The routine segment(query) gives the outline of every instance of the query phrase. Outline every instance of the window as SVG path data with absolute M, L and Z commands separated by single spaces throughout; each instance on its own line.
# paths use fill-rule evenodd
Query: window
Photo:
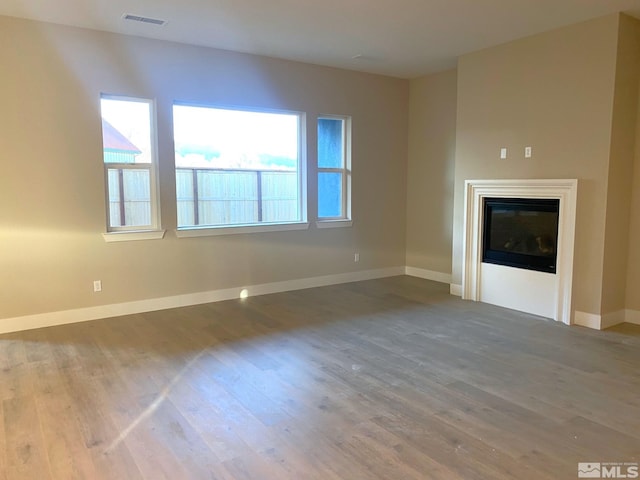
M 303 222 L 306 216 L 303 186 L 304 163 L 301 159 L 300 135 L 302 118 L 301 113 L 254 111 L 176 104 L 173 108 L 178 228 L 240 226 Z
M 147 230 L 155 230 L 158 226 L 158 216 L 155 166 L 157 162 L 155 158 L 154 105 L 152 100 L 109 96 L 103 95 L 101 99 L 102 130 L 103 136 L 103 155 L 107 192 L 107 232 L 121 232 Z
M 348 220 L 350 216 L 350 185 L 351 181 L 350 158 L 350 121 L 349 117 L 326 116 L 318 118 L 318 220 Z

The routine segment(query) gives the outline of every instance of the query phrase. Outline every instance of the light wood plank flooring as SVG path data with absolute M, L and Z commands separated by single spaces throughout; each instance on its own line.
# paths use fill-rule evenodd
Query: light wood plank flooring
M 42 329 L 0 336 L 0 479 L 217 479 L 226 480 L 323 479 L 576 479 L 578 462 L 640 462 L 640 326 L 625 325 L 602 332 L 566 326 L 527 315 L 448 296 L 446 285 L 403 276 Z

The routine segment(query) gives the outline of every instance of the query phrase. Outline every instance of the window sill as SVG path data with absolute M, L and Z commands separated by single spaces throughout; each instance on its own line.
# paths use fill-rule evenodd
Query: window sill
M 340 220 L 322 220 L 316 221 L 316 228 L 320 229 L 331 228 L 339 228 L 352 227 L 353 221 L 349 219 L 344 219 Z
M 150 240 L 155 240 L 164 238 L 166 230 L 147 230 L 143 231 L 123 231 L 103 233 L 102 235 L 106 243 L 129 241 Z
M 182 238 L 228 235 L 252 233 L 275 232 L 283 231 L 306 230 L 309 228 L 309 223 L 302 222 L 300 223 L 285 223 L 257 225 L 251 225 L 204 227 L 190 227 L 177 229 L 176 232 L 177 237 Z

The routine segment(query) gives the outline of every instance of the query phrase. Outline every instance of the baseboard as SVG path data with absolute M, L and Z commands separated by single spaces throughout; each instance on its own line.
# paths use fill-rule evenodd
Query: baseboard
M 640 325 L 640 311 L 634 310 L 626 310 L 625 321 L 627 323 L 638 325 Z
M 601 329 L 605 329 L 625 322 L 628 315 L 626 310 L 620 310 L 620 311 L 608 313 L 601 316 Z
M 594 329 L 601 330 L 623 323 L 628 322 L 628 310 L 619 310 L 621 311 L 611 312 L 603 315 L 593 314 L 579 311 L 575 311 L 574 324 Z
M 411 276 L 448 284 L 450 285 L 450 294 L 456 296 L 462 297 L 462 285 L 451 283 L 453 275 L 414 267 L 407 266 L 405 268 L 405 274 Z
M 575 312 L 574 323 L 578 325 L 599 330 L 603 330 L 623 323 L 627 323 L 640 325 L 640 311 L 630 310 L 621 310 L 602 315 L 593 314 L 577 311 Z
M 602 329 L 601 327 L 602 319 L 600 315 L 583 312 L 575 310 L 574 324 L 581 326 L 598 330 Z
M 240 292 L 246 290 L 249 296 L 253 296 L 325 286 L 401 275 L 405 274 L 405 267 L 401 266 L 374 270 L 370 270 L 276 282 L 181 295 L 77 309 L 0 319 L 0 333 L 6 333 L 107 318 L 117 316 L 134 314 L 220 301 L 240 298 Z
M 447 274 L 445 273 L 407 266 L 405 269 L 405 274 L 411 276 L 434 281 L 441 283 L 451 284 L 451 274 Z
M 239 298 L 241 290 L 246 290 L 249 296 L 261 295 L 381 278 L 406 274 L 412 276 L 450 284 L 450 295 L 462 296 L 462 285 L 450 283 L 451 276 L 447 274 L 406 266 L 408 267 L 396 267 L 306 278 L 287 281 L 269 283 L 159 298 L 47 313 L 0 319 L 0 334 L 112 317 L 228 300 Z M 624 322 L 640 325 L 640 311 L 632 310 L 626 310 L 603 315 L 599 315 L 575 311 L 574 324 L 594 329 L 601 330 Z

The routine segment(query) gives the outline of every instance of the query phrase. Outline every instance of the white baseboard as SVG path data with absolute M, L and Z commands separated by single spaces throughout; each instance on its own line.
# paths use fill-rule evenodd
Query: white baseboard
M 462 285 L 450 283 L 452 275 L 410 267 L 391 267 L 382 269 L 370 270 L 253 285 L 137 301 L 15 317 L 0 319 L 0 334 L 112 317 L 228 300 L 239 298 L 241 290 L 247 290 L 248 296 L 255 296 L 338 284 L 400 275 L 404 274 L 450 284 L 450 295 L 462 296 Z M 632 310 L 625 310 L 601 316 L 584 312 L 575 311 L 574 324 L 600 330 L 625 322 L 640 325 L 640 311 Z
M 634 310 L 626 310 L 625 321 L 627 323 L 633 324 L 640 325 L 640 311 Z
M 406 266 L 405 269 L 405 274 L 411 276 L 443 283 L 451 284 L 451 274 L 434 271 L 413 267 Z
M 428 270 L 414 267 L 406 266 L 405 269 L 405 274 L 411 276 L 448 284 L 450 285 L 450 294 L 455 296 L 462 297 L 462 285 L 458 284 L 452 284 L 452 275 L 445 273 Z
M 605 329 L 625 322 L 627 317 L 627 310 L 620 310 L 620 311 L 608 313 L 601 316 L 601 329 Z
M 247 290 L 248 296 L 253 296 L 297 290 L 400 275 L 406 274 L 403 266 L 307 278 L 247 286 L 144 300 L 62 311 L 0 319 L 0 333 L 6 333 L 66 324 L 167 309 L 220 301 L 240 298 L 240 291 Z
M 583 312 L 575 310 L 574 324 L 577 325 L 594 329 L 601 330 L 601 317 L 600 315 Z
M 575 311 L 574 324 L 598 330 L 603 330 L 622 323 L 636 323 L 640 324 L 640 312 L 637 312 L 629 310 L 620 310 L 615 312 L 611 312 L 603 315 L 593 314 L 579 311 Z

